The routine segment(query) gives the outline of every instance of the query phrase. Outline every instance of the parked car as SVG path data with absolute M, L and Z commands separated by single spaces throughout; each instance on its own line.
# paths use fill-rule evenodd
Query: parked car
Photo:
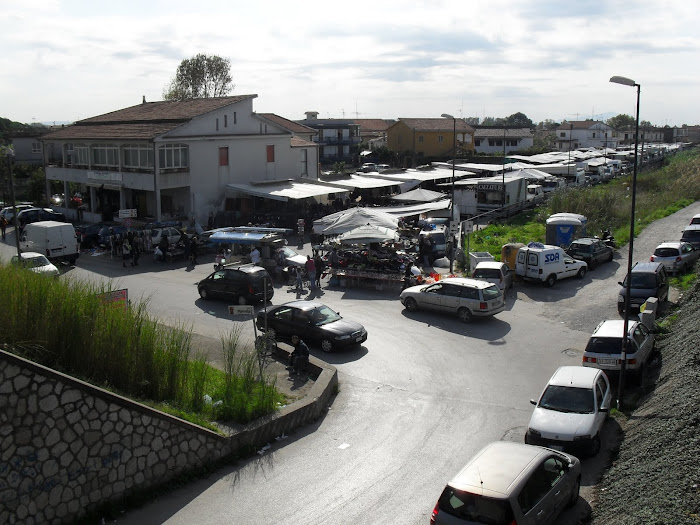
M 299 254 L 290 248 L 285 246 L 278 249 L 275 256 L 280 266 L 295 266 L 304 267 L 307 260 L 305 256 Z
M 504 262 L 486 261 L 478 262 L 472 274 L 472 278 L 490 282 L 497 285 L 502 292 L 504 292 L 513 286 L 513 277 L 514 273 Z
M 700 214 L 697 214 L 693 216 L 690 222 L 690 225 L 700 225 Z
M 538 400 L 531 399 L 530 403 L 535 406 L 525 437 L 525 443 L 542 446 L 577 454 L 582 452 L 593 456 L 599 452 L 601 444 L 600 435 L 604 423 L 608 416 L 612 397 L 609 380 L 603 370 L 578 366 L 564 366 L 558 368 L 548 382 Z
M 614 256 L 613 249 L 604 243 L 601 239 L 595 238 L 581 238 L 573 241 L 566 250 L 567 254 L 575 259 L 581 260 L 587 263 L 589 269 L 593 269 L 600 263 L 612 261 Z
M 161 228 L 151 228 L 151 246 L 155 247 L 160 244 L 161 241 L 164 236 L 168 238 L 169 246 L 178 243 L 186 234 L 184 231 L 176 227 L 163 227 Z
M 6 220 L 7 220 L 9 224 L 14 224 L 15 220 L 15 213 L 14 211 L 15 207 L 11 206 L 2 208 L 0 211 L 0 215 L 4 216 Z M 30 204 L 17 204 L 16 207 L 18 213 L 24 209 L 33 208 L 34 206 Z
M 700 257 L 700 249 L 695 249 L 690 243 L 682 242 L 664 242 L 657 247 L 650 259 L 651 262 L 658 262 L 662 263 L 668 272 L 676 274 L 685 273 L 694 266 Z
M 692 244 L 695 249 L 700 249 L 700 224 L 695 224 L 684 227 L 680 241 L 685 242 Z
M 337 312 L 318 301 L 298 300 L 275 306 L 266 307 L 258 313 L 256 324 L 259 329 L 279 341 L 289 341 L 293 335 L 297 335 L 308 344 L 313 343 L 319 344 L 321 349 L 325 352 L 330 352 L 342 348 L 360 345 L 366 341 L 368 335 L 366 329 L 359 323 L 344 318 Z
M 669 281 L 668 276 L 663 264 L 659 262 L 647 262 L 645 263 L 636 263 L 632 269 L 630 285 L 630 311 L 634 313 L 638 313 L 642 305 L 651 297 L 658 298 L 660 302 L 668 300 L 669 286 Z M 625 305 L 625 298 L 627 294 L 627 282 L 628 276 L 626 276 L 623 282 L 618 283 L 621 287 L 619 291 L 617 308 L 620 315 L 624 315 Z
M 271 300 L 274 295 L 274 289 L 271 278 L 267 271 L 262 267 L 250 264 L 246 265 L 228 264 L 198 282 L 198 293 L 202 299 L 218 298 L 227 299 L 241 305 L 262 302 L 266 299 Z
M 98 237 L 98 244 L 100 248 L 105 249 L 110 249 L 110 238 L 112 235 L 124 237 L 130 232 L 135 232 L 139 231 L 135 228 L 118 225 L 109 226 L 105 224 L 99 232 Z
M 597 368 L 603 370 L 609 375 L 613 373 L 619 373 L 621 366 L 621 355 L 624 326 L 624 320 L 605 320 L 598 325 L 591 336 L 586 346 L 582 360 L 582 366 Z M 643 377 L 644 369 L 650 358 L 654 349 L 655 339 L 655 331 L 650 330 L 641 321 L 631 321 L 628 325 L 628 345 L 625 352 L 626 370 L 640 381 Z
M 446 278 L 432 284 L 426 284 L 410 287 L 402 291 L 400 295 L 401 302 L 408 311 L 415 311 L 419 309 L 427 309 L 454 314 L 462 321 L 466 323 L 470 322 L 473 317 L 484 317 L 494 315 L 504 310 L 505 306 L 504 295 L 496 285 L 482 280 L 454 277 L 456 278 Z
M 22 229 L 28 224 L 41 221 L 50 221 L 65 222 L 65 215 L 48 208 L 29 207 L 31 208 L 26 208 L 18 212 L 16 219 L 19 228 Z
M 21 258 L 21 266 L 22 266 L 36 273 L 49 276 L 58 277 L 59 275 L 59 269 L 53 264 L 42 254 L 35 252 L 24 252 L 20 254 Z M 11 264 L 20 265 L 20 260 L 16 254 L 11 259 Z
M 79 245 L 73 225 L 69 223 L 54 221 L 38 221 L 25 226 L 20 237 L 19 244 L 22 251 L 42 253 L 52 262 L 68 262 L 74 266 L 80 254 Z
M 519 248 L 516 260 L 516 274 L 525 279 L 540 281 L 548 287 L 552 287 L 558 280 L 575 276 L 580 279 L 585 276 L 588 266 L 585 262 L 573 259 L 559 246 L 547 245 L 536 242 L 531 242 L 526 246 Z
M 94 223 L 85 225 L 75 226 L 76 235 L 81 246 L 85 248 L 91 248 L 99 245 L 99 236 L 102 229 L 109 226 L 102 223 Z
M 581 477 L 581 463 L 576 457 L 547 448 L 511 442 L 501 441 L 489 444 L 476 454 L 456 476 L 448 482 L 432 512 L 430 523 L 436 525 L 479 524 L 551 524 L 564 508 L 572 506 L 578 501 Z

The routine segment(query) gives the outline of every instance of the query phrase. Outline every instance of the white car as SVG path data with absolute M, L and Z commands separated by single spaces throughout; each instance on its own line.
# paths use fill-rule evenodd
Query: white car
M 605 320 L 596 327 L 587 344 L 582 360 L 582 366 L 603 369 L 607 374 L 620 372 L 621 366 L 621 354 L 624 329 L 624 320 Z M 638 381 L 642 381 L 644 369 L 652 354 L 654 349 L 656 331 L 649 330 L 641 321 L 628 321 L 628 345 L 625 355 L 626 367 L 627 372 L 634 376 Z
M 1 209 L 0 211 L 0 215 L 5 217 L 9 224 L 14 224 L 14 206 L 9 206 Z M 30 204 L 17 204 L 16 207 L 18 213 L 25 209 L 31 208 L 34 206 Z
M 684 242 L 664 242 L 657 247 L 650 259 L 651 262 L 662 262 L 668 273 L 681 274 L 685 273 L 694 266 L 700 257 L 700 250 L 693 247 L 690 243 Z
M 577 455 L 582 452 L 593 456 L 599 452 L 601 444 L 600 433 L 609 412 L 612 395 L 608 378 L 602 370 L 577 366 L 562 366 L 556 370 L 537 401 L 531 398 L 530 403 L 535 405 L 525 438 L 525 443 L 566 451 Z
M 473 271 L 472 276 L 473 278 L 493 283 L 497 285 L 502 292 L 504 292 L 513 286 L 513 277 L 514 273 L 504 262 L 488 261 L 482 261 L 477 264 Z
M 167 237 L 169 246 L 171 246 L 177 243 L 181 240 L 183 235 L 187 235 L 181 229 L 173 227 L 164 227 L 162 228 L 155 228 L 151 229 L 151 246 L 155 247 L 155 246 L 159 245 L 163 237 Z M 189 234 L 188 237 L 192 237 Z
M 36 273 L 44 275 L 58 277 L 60 272 L 57 267 L 53 264 L 42 254 L 35 252 L 24 252 L 20 254 L 21 256 L 22 266 Z M 11 263 L 18 266 L 18 258 L 15 254 L 11 259 Z

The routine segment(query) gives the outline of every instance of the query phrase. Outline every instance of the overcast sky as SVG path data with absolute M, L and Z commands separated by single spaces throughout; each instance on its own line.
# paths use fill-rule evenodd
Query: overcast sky
M 608 118 L 621 113 L 635 115 L 636 91 L 632 88 L 607 82 L 613 74 L 631 78 L 642 86 L 640 117 L 657 125 L 700 124 L 700 5 L 697 1 L 585 0 L 386 1 L 361 2 L 309 1 L 113 1 L 0 0 L 0 117 L 26 123 L 76 121 L 148 101 L 158 101 L 181 60 L 203 53 L 229 58 L 235 87 L 231 94 L 257 94 L 254 111 L 275 113 L 291 120 L 304 119 L 304 111 L 318 111 L 320 118 L 366 118 L 439 117 L 443 112 L 459 117 L 504 117 L 520 111 L 535 122 Z

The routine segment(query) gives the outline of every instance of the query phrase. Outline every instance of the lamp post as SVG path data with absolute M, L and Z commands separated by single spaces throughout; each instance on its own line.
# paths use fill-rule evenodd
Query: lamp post
M 639 133 L 640 85 L 628 78 L 619 76 L 612 76 L 609 81 L 615 83 L 637 88 L 636 119 L 634 161 L 632 183 L 632 191 L 629 246 L 624 309 L 623 336 L 622 342 L 620 374 L 618 389 L 618 394 L 617 405 L 619 410 L 622 406 L 626 364 L 626 350 L 629 336 L 628 332 L 629 326 L 631 283 L 631 275 L 633 256 L 636 194 L 636 185 L 638 165 L 637 155 L 638 151 Z
M 449 230 L 450 244 L 449 242 L 450 250 L 449 256 L 450 266 L 450 274 L 453 274 L 454 250 L 454 237 L 452 233 L 452 225 L 454 218 L 454 208 L 455 186 L 455 173 L 456 151 L 456 118 L 449 114 L 442 114 L 442 118 L 448 118 L 453 120 L 453 151 L 452 168 L 451 189 L 450 212 Z

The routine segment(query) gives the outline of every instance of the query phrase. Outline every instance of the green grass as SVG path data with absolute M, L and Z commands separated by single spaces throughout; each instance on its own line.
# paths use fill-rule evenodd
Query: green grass
M 514 242 L 527 243 L 531 241 L 543 242 L 545 238 L 545 221 L 551 214 L 564 212 L 575 213 L 588 217 L 587 233 L 593 237 L 608 229 L 612 231 L 619 245 L 628 244 L 630 236 L 631 195 L 632 176 L 628 175 L 605 184 L 583 188 L 568 188 L 554 192 L 544 206 L 535 211 L 520 214 L 504 225 L 492 225 L 471 235 L 469 251 L 488 251 L 499 261 L 503 244 Z M 638 173 L 635 209 L 635 237 L 647 226 L 654 221 L 672 214 L 700 199 L 700 150 L 696 149 L 671 156 L 661 168 Z
M 177 414 L 189 413 L 188 420 L 209 420 L 224 419 L 245 423 L 273 412 L 283 397 L 275 388 L 275 379 L 266 377 L 256 355 L 241 350 L 237 344 L 233 349 L 230 366 L 223 372 L 207 364 L 207 357 L 193 349 L 191 327 L 183 325 L 172 327 L 163 325 L 147 313 L 147 301 L 135 304 L 127 310 L 117 308 L 99 298 L 113 291 L 107 287 L 69 279 L 51 279 L 11 265 L 0 265 L 0 295 L 11 308 L 5 308 L 0 319 L 0 346 L 44 365 L 79 377 L 94 384 L 141 401 L 170 407 Z M 205 394 L 212 399 L 212 403 L 205 402 Z

